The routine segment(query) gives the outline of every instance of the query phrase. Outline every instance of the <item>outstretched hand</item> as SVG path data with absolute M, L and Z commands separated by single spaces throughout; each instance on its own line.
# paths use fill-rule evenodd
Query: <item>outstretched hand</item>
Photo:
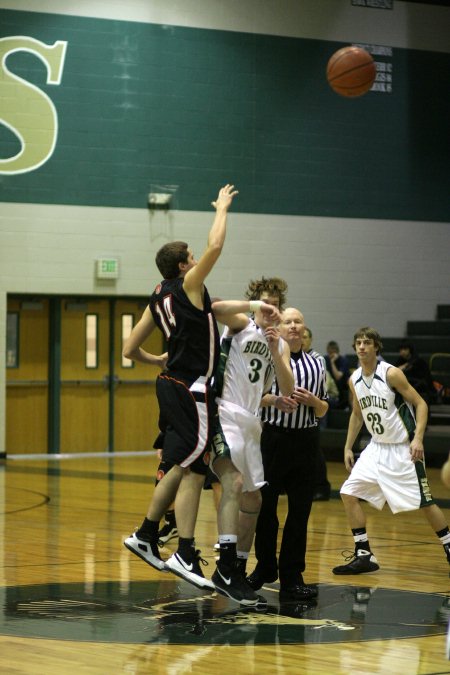
M 268 304 L 264 302 L 261 303 L 260 309 L 265 318 L 273 322 L 278 324 L 281 320 L 281 315 L 279 309 L 273 305 Z
M 216 210 L 220 208 L 228 209 L 232 202 L 234 197 L 238 194 L 238 191 L 234 189 L 234 185 L 227 184 L 220 190 L 217 199 L 211 203 Z

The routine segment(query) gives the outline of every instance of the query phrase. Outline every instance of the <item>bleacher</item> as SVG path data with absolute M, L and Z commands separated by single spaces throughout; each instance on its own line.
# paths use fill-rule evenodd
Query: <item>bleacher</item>
M 407 335 L 400 337 L 383 337 L 383 358 L 390 363 L 395 363 L 398 358 L 398 346 L 405 337 L 412 341 L 421 357 L 429 363 L 432 376 L 434 381 L 442 385 L 442 390 L 436 390 L 436 401 L 430 405 L 429 423 L 425 435 L 425 448 L 428 464 L 433 463 L 432 457 L 437 456 L 437 465 L 441 465 L 450 451 L 450 305 L 437 305 L 437 318 L 433 321 L 407 321 Z M 324 450 L 327 459 L 342 459 L 350 410 L 330 410 L 328 414 L 328 423 L 326 428 L 321 430 L 321 445 Z M 346 355 L 348 359 L 351 370 L 357 367 L 358 363 L 356 355 L 352 353 Z

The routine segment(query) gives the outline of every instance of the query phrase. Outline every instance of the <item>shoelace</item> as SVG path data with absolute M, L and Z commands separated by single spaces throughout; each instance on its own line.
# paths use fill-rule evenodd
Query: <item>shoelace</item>
M 200 555 L 201 551 L 199 550 L 195 550 L 194 559 L 197 560 L 202 563 L 203 566 L 208 566 L 209 564 L 209 562 L 201 557 Z
M 345 549 L 345 550 L 341 552 L 341 554 L 346 562 L 350 561 L 355 558 L 357 557 L 355 551 L 352 551 L 348 549 Z

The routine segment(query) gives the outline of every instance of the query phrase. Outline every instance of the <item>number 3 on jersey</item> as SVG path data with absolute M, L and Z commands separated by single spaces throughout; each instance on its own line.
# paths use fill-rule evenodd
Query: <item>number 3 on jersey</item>
M 257 358 L 253 358 L 250 362 L 251 371 L 248 375 L 249 379 L 251 383 L 255 383 L 260 380 L 261 375 L 259 371 L 262 369 L 263 365 L 262 361 Z M 267 385 L 269 378 L 271 374 L 271 369 L 272 367 L 270 362 L 266 367 L 264 376 L 264 380 L 265 386 Z
M 176 327 L 176 320 L 172 310 L 172 295 L 168 295 L 163 298 L 162 307 L 158 301 L 155 306 L 155 309 L 160 319 L 163 331 L 167 340 L 170 338 L 171 330 L 171 326 Z
M 250 382 L 254 383 L 258 381 L 260 378 L 259 370 L 260 371 L 263 365 L 260 359 L 254 358 L 250 361 L 250 365 L 251 371 L 248 376 L 250 381 Z

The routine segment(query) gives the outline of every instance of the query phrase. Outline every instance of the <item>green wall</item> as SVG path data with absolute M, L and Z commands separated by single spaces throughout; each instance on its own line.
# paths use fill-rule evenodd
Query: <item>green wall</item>
M 0 10 L 0 37 L 23 35 L 51 44 L 58 40 L 68 42 L 61 82 L 58 86 L 46 84 L 46 67 L 33 53 L 17 52 L 8 56 L 7 68 L 48 94 L 55 105 L 59 123 L 57 143 L 51 158 L 33 172 L 0 176 L 0 200 L 7 201 L 145 208 L 152 184 L 179 186 L 173 206 L 185 210 L 205 210 L 218 185 L 232 180 L 241 191 L 238 208 L 243 212 L 349 217 L 450 221 L 449 184 L 450 54 L 396 49 L 388 60 L 393 66 L 393 90 L 391 94 L 375 92 L 354 100 L 341 98 L 330 90 L 325 78 L 326 62 L 341 43 L 47 14 Z M 6 126 L 0 125 L 0 159 L 11 157 L 21 148 L 16 138 Z M 0 98 L 0 118 L 5 115 Z

